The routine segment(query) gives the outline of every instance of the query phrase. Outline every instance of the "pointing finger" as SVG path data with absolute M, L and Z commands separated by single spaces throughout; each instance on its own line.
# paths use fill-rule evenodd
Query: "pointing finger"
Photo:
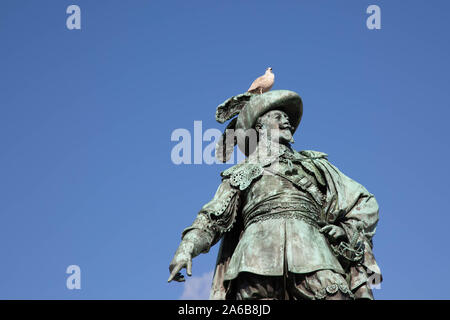
M 179 264 L 177 264 L 173 269 L 168 279 L 168 282 L 171 282 L 179 272 L 181 269 L 183 267 Z

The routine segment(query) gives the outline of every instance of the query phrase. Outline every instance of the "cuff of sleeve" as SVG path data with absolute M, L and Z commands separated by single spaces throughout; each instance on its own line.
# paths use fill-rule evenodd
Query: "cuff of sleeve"
M 209 251 L 212 239 L 208 233 L 202 230 L 198 229 L 192 229 L 190 230 L 184 234 L 183 239 L 182 241 L 192 243 L 193 245 L 192 255 L 195 256 L 199 255 L 201 253 L 206 253 Z

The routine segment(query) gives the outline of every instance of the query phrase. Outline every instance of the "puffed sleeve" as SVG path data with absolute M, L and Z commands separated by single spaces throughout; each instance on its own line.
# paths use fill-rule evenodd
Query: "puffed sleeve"
M 203 206 L 191 226 L 183 230 L 182 235 L 183 240 L 190 237 L 190 234 L 195 233 L 197 238 L 202 238 L 203 244 L 202 252 L 208 252 L 210 248 L 219 241 L 223 234 L 231 229 L 236 218 L 237 213 L 239 209 L 240 199 L 240 190 L 232 186 L 228 178 L 224 178 L 217 190 L 212 200 Z

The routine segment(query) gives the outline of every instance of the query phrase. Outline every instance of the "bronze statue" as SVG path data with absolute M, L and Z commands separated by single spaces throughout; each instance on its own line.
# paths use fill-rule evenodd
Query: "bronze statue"
M 378 220 L 378 205 L 373 195 L 362 186 L 345 175 L 329 162 L 325 153 L 314 151 L 295 151 L 291 146 L 293 135 L 300 123 L 303 111 L 302 100 L 297 93 L 286 90 L 276 90 L 260 94 L 246 93 L 231 98 L 217 108 L 216 119 L 222 123 L 233 118 L 217 147 L 216 156 L 225 162 L 236 144 L 247 157 L 245 161 L 230 168 L 221 173 L 222 181 L 213 199 L 201 209 L 192 225 L 183 231 L 182 240 L 169 267 L 170 273 L 169 281 L 185 281 L 179 270 L 186 267 L 188 276 L 192 274 L 192 258 L 207 251 L 221 239 L 210 299 L 373 299 L 369 278 L 375 274 L 381 280 L 381 274 L 372 252 L 372 241 Z M 257 135 L 254 143 L 249 142 L 249 133 L 252 129 Z

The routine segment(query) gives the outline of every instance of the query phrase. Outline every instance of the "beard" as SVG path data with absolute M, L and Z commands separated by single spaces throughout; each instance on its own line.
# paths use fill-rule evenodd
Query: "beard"
M 290 143 L 294 143 L 294 141 L 292 133 L 289 129 L 282 129 L 284 130 L 280 130 L 279 135 L 279 142 L 283 144 Z

